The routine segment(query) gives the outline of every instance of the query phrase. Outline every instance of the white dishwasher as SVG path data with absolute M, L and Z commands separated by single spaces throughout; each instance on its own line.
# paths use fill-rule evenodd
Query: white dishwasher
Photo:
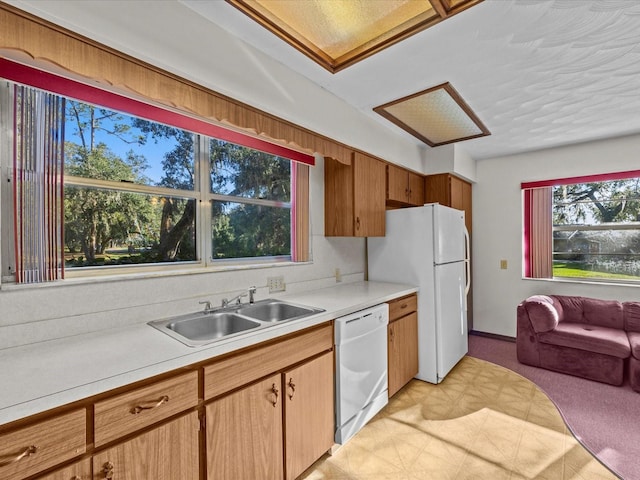
M 356 433 L 378 412 L 388 403 L 387 346 L 388 307 L 387 303 L 335 319 L 336 383 L 336 430 L 335 439 L 336 443 L 343 444 Z

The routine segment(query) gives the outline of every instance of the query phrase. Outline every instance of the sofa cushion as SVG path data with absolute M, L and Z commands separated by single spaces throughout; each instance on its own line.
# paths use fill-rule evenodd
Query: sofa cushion
M 536 296 L 529 297 L 523 304 L 529 317 L 530 322 L 533 328 L 536 333 L 545 332 L 554 329 L 558 323 L 559 319 L 558 313 L 553 304 L 553 301 L 550 297 L 542 295 L 534 295 Z
M 539 340 L 544 343 L 604 354 L 621 358 L 628 358 L 631 352 L 629 340 L 625 331 L 621 330 L 580 323 L 562 322 L 552 331 L 540 333 Z
M 559 315 L 559 321 L 562 322 L 581 323 L 583 318 L 583 305 L 584 297 L 578 296 L 568 296 L 553 295 L 549 296 L 554 300 L 554 305 Z
M 589 298 L 585 298 L 583 304 L 583 322 L 592 325 L 597 325 L 603 327 L 624 330 L 624 325 L 623 308 L 621 302 L 614 300 L 605 300 Z
M 640 302 L 624 302 L 623 306 L 624 328 L 629 332 L 640 332 Z
M 632 356 L 639 360 L 640 360 L 640 332 L 627 332 L 628 338 L 630 344 L 631 352 Z
M 615 300 L 606 300 L 576 296 L 556 296 L 551 296 L 555 301 L 556 308 L 559 312 L 559 322 L 581 323 L 609 328 L 620 329 L 624 329 L 624 323 L 623 308 L 621 303 Z

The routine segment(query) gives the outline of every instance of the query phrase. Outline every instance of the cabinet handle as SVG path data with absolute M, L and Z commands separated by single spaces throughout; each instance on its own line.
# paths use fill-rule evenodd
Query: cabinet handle
M 73 480 L 82 480 L 82 478 L 80 476 L 76 475 L 75 475 L 70 479 Z
M 360 230 L 360 218 L 358 217 L 356 217 L 356 230 Z
M 140 413 L 145 410 L 149 410 L 154 409 L 159 407 L 163 404 L 169 401 L 169 396 L 165 395 L 158 400 L 154 403 L 150 405 L 137 405 L 130 410 L 130 413 L 136 415 Z
M 408 306 L 409 305 L 405 303 L 403 304 L 402 304 L 400 308 L 403 309 L 407 308 Z
M 291 393 L 288 395 L 291 401 L 293 399 L 295 392 L 295 385 L 292 378 L 289 379 L 288 385 L 291 390 Z
M 394 330 L 392 326 L 389 330 L 390 340 L 392 343 L 394 340 Z
M 277 388 L 275 383 L 272 384 L 272 388 L 271 390 L 274 395 L 275 399 L 272 402 L 272 404 L 275 408 L 277 405 L 279 391 Z
M 26 457 L 28 457 L 33 454 L 37 453 L 37 446 L 31 445 L 19 454 L 13 457 L 6 460 L 0 461 L 0 467 L 3 467 L 19 461 Z
M 114 469 L 115 468 L 113 463 L 109 461 L 104 464 L 103 465 L 102 472 L 103 474 L 103 478 L 109 480 L 113 479 Z

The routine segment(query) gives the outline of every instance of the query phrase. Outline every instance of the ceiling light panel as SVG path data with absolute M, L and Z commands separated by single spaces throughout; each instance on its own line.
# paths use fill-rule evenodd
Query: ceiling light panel
M 431 146 L 436 146 L 489 135 L 489 131 L 457 92 L 448 82 L 437 86 L 374 108 L 375 111 L 414 136 Z
M 306 0 L 302 1 L 282 0 L 226 0 L 231 4 L 330 71 L 335 72 L 354 63 L 477 3 L 482 0 Z

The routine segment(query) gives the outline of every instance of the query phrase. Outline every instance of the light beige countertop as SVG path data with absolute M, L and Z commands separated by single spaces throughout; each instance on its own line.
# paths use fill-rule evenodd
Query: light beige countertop
M 0 350 L 0 425 L 35 414 L 163 373 L 213 358 L 219 355 L 316 325 L 417 291 L 417 288 L 407 285 L 376 282 L 356 282 L 305 292 L 276 296 L 289 301 L 324 309 L 323 313 L 245 333 L 198 347 L 190 347 L 144 323 L 12 348 Z

